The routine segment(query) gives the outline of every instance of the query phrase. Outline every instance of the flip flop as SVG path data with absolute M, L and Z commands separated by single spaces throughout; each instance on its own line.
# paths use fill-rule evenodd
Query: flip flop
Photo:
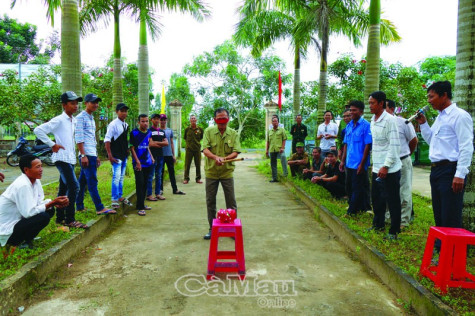
M 140 210 L 136 212 L 138 213 L 137 214 L 140 216 L 145 216 L 146 214 L 145 210 Z
M 72 228 L 78 228 L 87 229 L 90 227 L 87 225 L 77 221 L 73 221 L 73 222 L 66 224 L 65 226 Z
M 150 210 L 153 209 L 149 206 L 144 206 L 144 210 Z
M 121 202 L 126 205 L 129 206 L 133 206 L 133 204 L 127 199 L 125 198 L 122 200 L 119 199 L 119 202 Z
M 165 200 L 166 198 L 161 195 L 156 195 L 156 198 L 159 200 Z
M 96 212 L 96 215 L 101 215 L 112 214 L 116 214 L 118 213 L 114 210 L 110 209 L 106 209 L 105 211 L 101 212 Z
M 115 201 L 111 203 L 111 208 L 116 209 L 120 207 L 120 204 L 116 201 Z
M 187 194 L 179 190 L 174 192 L 172 193 L 174 194 L 179 195 L 183 195 Z
M 146 200 L 151 201 L 157 201 L 159 200 L 155 197 L 147 197 Z

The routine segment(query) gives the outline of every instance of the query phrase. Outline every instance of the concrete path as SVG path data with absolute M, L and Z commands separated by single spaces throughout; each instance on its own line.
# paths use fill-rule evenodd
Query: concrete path
M 431 198 L 430 177 L 430 167 L 414 167 L 413 170 L 413 192 L 421 195 L 425 197 Z
M 345 250 L 329 229 L 316 222 L 307 207 L 295 199 L 283 185 L 270 182 L 251 167 L 256 162 L 251 159 L 236 164 L 235 186 L 240 218 L 243 223 L 247 276 L 243 284 L 234 278 L 227 281 L 224 275 L 218 275 L 224 282 L 205 283 L 209 243 L 201 238 L 208 230 L 203 184 L 179 184 L 179 189 L 187 192 L 186 196 L 172 195 L 170 185 L 166 182 L 165 201 L 149 202 L 153 209 L 143 218 L 132 212 L 118 228 L 91 247 L 54 276 L 44 287 L 48 289 L 35 294 L 25 310 L 24 315 L 51 315 L 55 314 L 94 315 L 272 315 L 400 315 L 404 313 L 397 305 L 397 298 Z M 226 237 L 220 244 L 220 250 L 233 249 L 232 239 Z M 225 207 L 221 189 L 218 193 L 218 207 Z
M 0 193 L 3 193 L 6 189 L 21 173 L 20 167 L 12 167 L 7 164 L 3 157 L 0 161 L 0 172 L 4 174 L 5 178 L 4 182 L 0 182 Z M 54 182 L 59 180 L 59 172 L 55 166 L 48 166 L 45 164 L 43 164 L 43 176 L 41 180 L 42 184 L 44 185 L 49 183 Z

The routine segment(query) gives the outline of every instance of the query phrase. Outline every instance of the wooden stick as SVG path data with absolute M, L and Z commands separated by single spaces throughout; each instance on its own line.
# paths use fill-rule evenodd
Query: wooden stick
M 243 158 L 236 158 L 234 159 L 224 160 L 223 163 L 232 162 L 238 161 L 242 161 L 245 159 Z

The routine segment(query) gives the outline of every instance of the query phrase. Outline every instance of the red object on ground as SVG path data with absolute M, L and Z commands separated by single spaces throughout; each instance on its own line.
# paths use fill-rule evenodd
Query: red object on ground
M 433 281 L 436 287 L 440 289 L 442 293 L 446 293 L 448 287 L 454 287 L 471 288 L 475 289 L 475 276 L 467 272 L 466 267 L 466 263 L 467 245 L 475 245 L 475 234 L 467 230 L 459 228 L 437 227 L 430 227 L 422 262 L 419 273 L 423 276 L 427 277 Z M 438 265 L 431 265 L 434 243 L 436 239 L 441 239 L 441 247 Z
M 208 263 L 207 280 L 211 280 L 216 272 L 237 272 L 241 281 L 245 278 L 245 260 L 243 242 L 242 225 L 240 219 L 236 219 L 231 223 L 224 223 L 217 219 L 214 219 L 212 227 Z M 220 237 L 233 237 L 235 244 L 235 251 L 218 251 L 218 243 Z M 233 259 L 235 261 L 217 261 L 222 259 L 226 260 Z
M 220 209 L 217 214 L 217 218 L 222 222 L 225 223 L 229 223 L 233 222 L 236 218 L 236 211 L 233 209 Z

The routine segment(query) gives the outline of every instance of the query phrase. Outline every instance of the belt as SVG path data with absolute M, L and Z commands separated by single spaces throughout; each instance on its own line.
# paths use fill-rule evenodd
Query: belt
M 440 161 L 431 163 L 431 167 L 437 167 L 447 165 L 452 165 L 457 164 L 457 161 L 442 160 Z
M 400 160 L 402 160 L 410 156 L 410 154 L 400 157 Z

